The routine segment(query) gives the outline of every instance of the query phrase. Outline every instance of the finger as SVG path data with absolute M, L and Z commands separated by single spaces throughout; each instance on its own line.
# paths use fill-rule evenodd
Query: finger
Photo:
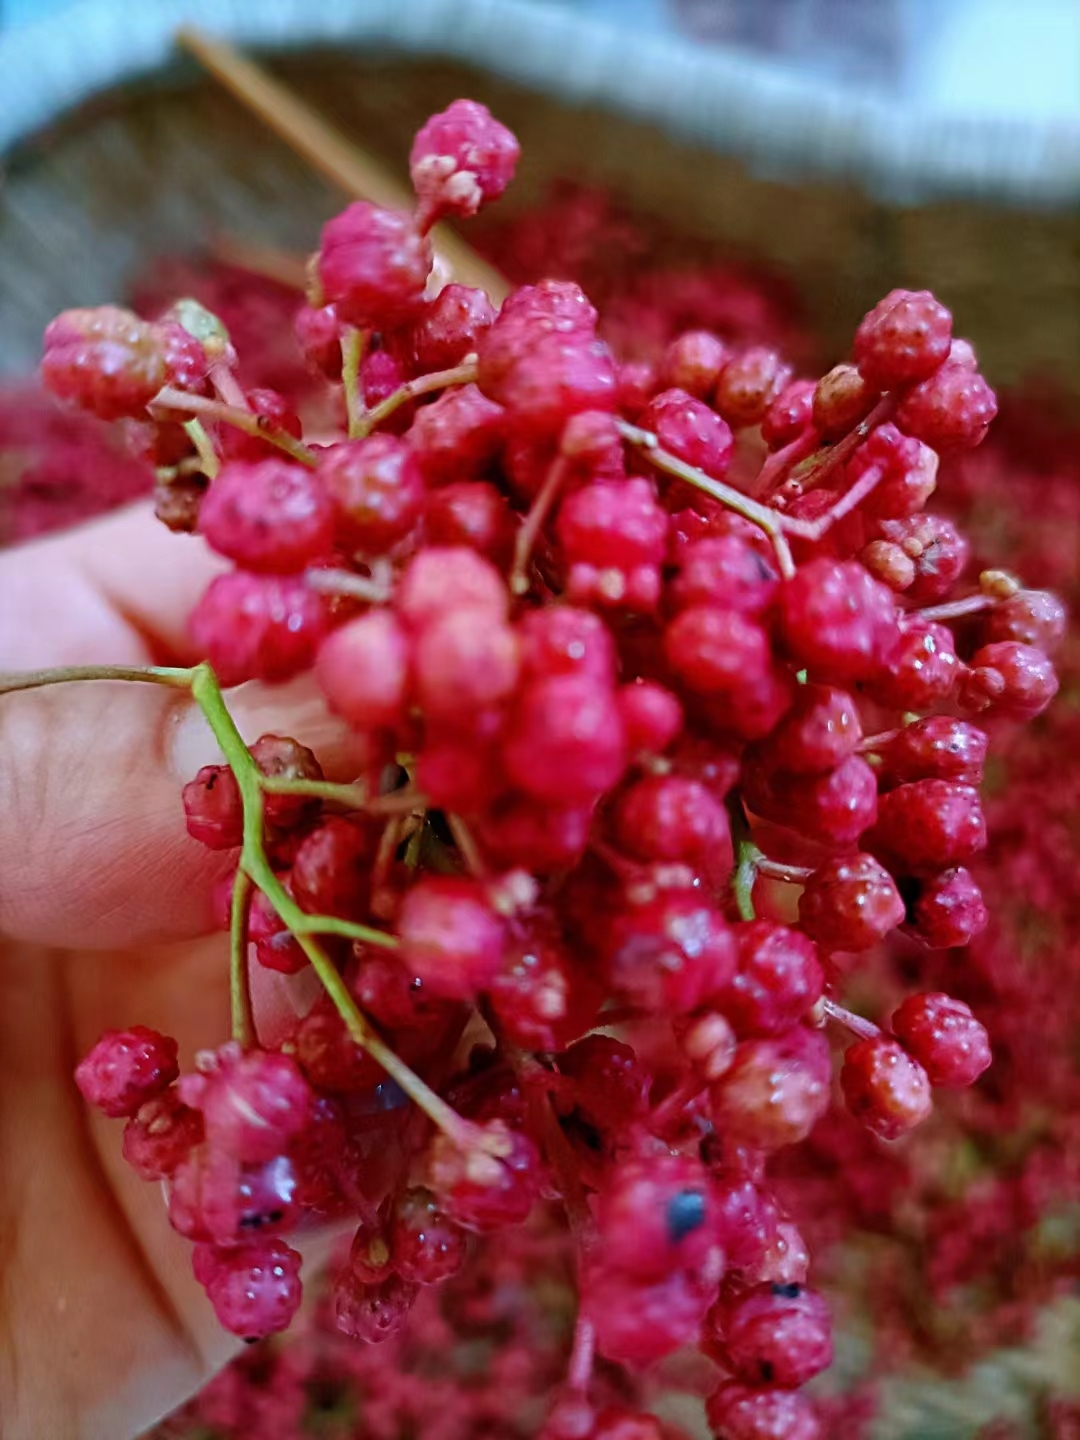
M 235 860 L 235 852 L 211 852 L 187 836 L 180 791 L 201 765 L 222 759 L 208 726 L 188 695 L 152 685 L 128 682 L 80 682 L 0 696 L 0 933 L 53 946 L 122 947 L 204 934 L 212 925 L 211 888 Z M 248 744 L 266 732 L 292 736 L 315 750 L 330 778 L 351 779 L 357 772 L 348 730 L 328 713 L 307 677 L 286 686 L 247 685 L 231 693 L 227 702 Z
M 0 671 L 82 663 L 186 663 L 197 659 L 187 633 L 187 617 L 210 580 L 228 566 L 197 537 L 172 534 L 154 517 L 149 503 L 141 503 L 64 533 L 18 547 L 0 556 Z

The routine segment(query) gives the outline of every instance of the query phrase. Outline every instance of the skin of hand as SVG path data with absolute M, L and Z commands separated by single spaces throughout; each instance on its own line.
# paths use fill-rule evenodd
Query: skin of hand
M 0 1431 L 7 1440 L 115 1440 L 139 1434 L 196 1390 L 240 1345 L 222 1331 L 190 1269 L 190 1246 L 168 1228 L 161 1188 L 141 1181 L 121 1158 L 122 1123 L 89 1112 L 71 1079 L 74 1065 L 104 1030 L 142 1022 L 178 1038 L 182 1068 L 190 1068 L 195 1052 L 228 1039 L 227 942 L 211 931 L 211 888 L 230 863 L 187 837 L 179 790 L 200 766 L 222 758 L 202 717 L 184 692 L 133 682 L 89 682 L 0 696 L 0 1236 Z M 224 565 L 196 538 L 169 534 L 142 505 L 66 533 L 0 553 L 0 673 L 72 664 L 189 664 L 197 661 L 185 633 L 185 618 L 207 583 Z M 351 779 L 346 731 L 326 713 L 309 681 L 271 688 L 252 684 L 232 693 L 229 705 L 248 743 L 266 732 L 291 735 L 316 750 L 330 779 Z M 289 982 L 261 970 L 252 977 L 260 1028 L 291 1012 Z

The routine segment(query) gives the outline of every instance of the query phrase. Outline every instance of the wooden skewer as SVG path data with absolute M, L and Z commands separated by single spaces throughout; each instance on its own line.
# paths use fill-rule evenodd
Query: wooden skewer
M 177 32 L 177 41 L 212 75 L 316 169 L 349 195 L 391 208 L 412 209 L 414 197 L 379 161 L 352 143 L 267 72 L 228 43 L 209 36 L 194 26 L 183 26 Z M 484 289 L 496 304 L 510 291 L 507 280 L 445 225 L 436 226 L 432 236 L 436 252 L 458 282 Z

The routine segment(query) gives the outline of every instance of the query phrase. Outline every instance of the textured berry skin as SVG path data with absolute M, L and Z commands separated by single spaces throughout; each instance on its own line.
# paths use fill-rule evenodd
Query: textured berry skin
M 779 622 L 784 643 L 795 662 L 809 671 L 812 679 L 836 685 L 871 678 L 892 659 L 900 639 L 892 594 L 855 561 L 834 561 L 824 557 L 804 563 L 781 588 L 779 600 Z
M 906 518 L 920 512 L 936 488 L 938 461 L 936 453 L 914 438 L 904 435 L 889 421 L 874 429 L 848 462 L 845 475 L 852 484 L 863 478 L 872 467 L 881 470 L 881 479 L 859 507 L 863 514 L 883 519 Z
M 766 769 L 807 776 L 822 775 L 834 769 L 854 754 L 862 737 L 862 728 L 856 703 L 848 692 L 832 687 L 806 684 L 796 688 L 792 705 L 778 725 L 755 750 L 758 760 Z
M 375 842 L 371 829 L 361 820 L 332 815 L 325 819 L 303 839 L 293 858 L 288 887 L 299 905 L 308 912 L 358 919 L 365 911 L 370 881 L 370 867 L 375 851 Z
M 330 381 L 337 381 L 341 378 L 343 363 L 341 344 L 341 327 L 335 306 L 329 304 L 318 309 L 304 303 L 294 316 L 294 330 L 298 344 L 310 368 Z
M 300 440 L 302 436 L 302 424 L 300 418 L 291 407 L 288 400 L 277 391 L 259 386 L 245 393 L 248 405 L 261 424 Z M 219 443 L 222 457 L 229 461 L 257 462 L 269 458 L 281 459 L 281 450 L 269 441 L 246 433 L 232 426 L 221 425 Z
M 762 346 L 749 348 L 728 362 L 720 374 L 714 394 L 714 407 L 734 430 L 761 424 L 770 405 L 784 389 L 791 377 L 791 369 L 774 350 Z
M 900 786 L 879 798 L 877 825 L 869 839 L 870 847 L 914 873 L 947 868 L 970 859 L 986 846 L 986 828 L 977 790 L 972 786 L 945 780 L 927 779 Z
M 763 772 L 758 766 L 748 766 L 744 773 L 744 796 L 751 809 L 763 818 L 790 827 L 816 843 L 838 849 L 851 847 L 873 826 L 878 815 L 878 791 L 873 770 L 859 755 L 851 755 L 838 766 L 822 775 L 794 776 L 781 772 Z
M 958 447 L 973 447 L 981 442 L 998 411 L 995 394 L 981 375 L 957 364 L 947 363 L 904 396 L 896 412 L 896 424 L 905 433 L 914 436 L 937 451 Z
M 287 680 L 309 667 L 328 628 L 328 611 L 324 599 L 306 586 L 300 578 L 252 574 L 242 570 L 215 577 L 192 613 L 188 626 L 196 647 L 210 663 L 222 684 L 229 686 L 254 678 L 272 682 Z
M 712 393 L 722 368 L 730 357 L 729 347 L 716 336 L 705 330 L 690 330 L 682 333 L 669 343 L 661 360 L 660 378 L 665 389 L 682 390 L 700 401 Z
M 521 866 L 540 874 L 572 866 L 580 860 L 588 841 L 594 812 L 591 805 L 551 806 L 521 795 L 506 796 L 480 822 L 480 835 L 488 851 L 509 866 Z M 426 793 L 433 794 L 421 765 L 419 780 Z
M 804 1139 L 828 1107 L 830 1072 L 827 1042 L 821 1034 L 798 1027 L 776 1038 L 747 1040 L 738 1049 L 732 1066 L 711 1093 L 712 1111 L 717 1126 L 728 1139 L 764 1150 L 775 1149 Z
M 528 611 L 518 623 L 524 670 L 531 679 L 576 674 L 588 675 L 601 685 L 613 685 L 616 672 L 616 653 L 614 641 L 606 623 L 592 611 L 565 605 L 558 605 Z
M 205 1145 L 186 1157 L 171 1175 L 168 1219 L 173 1228 L 189 1239 L 227 1246 L 251 1238 L 255 1232 L 279 1233 L 291 1227 L 298 1218 L 295 1171 L 288 1157 L 282 1155 L 262 1165 L 242 1166 L 234 1156 Z
M 734 442 L 729 425 L 708 406 L 682 389 L 668 389 L 653 397 L 639 419 L 641 427 L 654 433 L 661 447 L 681 460 L 715 478 L 722 479 L 729 469 L 734 449 Z
M 613 820 L 614 832 L 622 850 L 640 860 L 700 864 L 711 862 L 711 867 L 726 875 L 732 864 L 730 828 L 726 810 L 707 788 L 697 781 L 675 775 L 646 777 L 634 783 L 620 798 Z
M 431 243 L 419 233 L 411 216 L 357 200 L 323 227 L 317 262 L 318 287 L 321 292 L 315 303 L 333 303 L 340 321 L 362 328 L 383 328 L 410 318 L 422 296 L 432 265 Z
M 425 541 L 440 546 L 469 546 L 503 569 L 511 558 L 519 519 L 511 509 L 506 498 L 493 484 L 483 481 L 465 482 L 448 485 L 429 495 L 424 516 Z
M 782 1284 L 757 1286 L 722 1309 L 723 1354 L 727 1364 L 739 1379 L 749 1384 L 777 1385 L 786 1389 L 796 1389 L 832 1364 L 833 1348 L 828 1308 L 819 1293 L 799 1286 Z
M 239 787 L 230 767 L 223 765 L 209 765 L 201 768 L 193 779 L 183 787 L 182 797 L 188 834 L 212 850 L 225 850 L 238 847 L 242 840 L 243 811 Z
M 597 1130 L 621 1130 L 642 1116 L 645 1110 L 650 1079 L 631 1047 L 607 1035 L 592 1034 L 576 1042 L 559 1059 L 559 1072 L 571 1082 L 573 1102 L 569 1109 L 577 1108 Z
M 890 1028 L 895 1036 L 926 1072 L 932 1085 L 960 1088 L 970 1085 L 990 1066 L 992 1058 L 987 1032 L 964 1002 L 941 993 L 926 993 L 908 996 L 893 1015 Z
M 694 892 L 667 891 L 645 905 L 637 906 L 611 919 L 606 958 L 611 984 L 643 1009 L 655 1013 L 687 1014 L 710 997 L 718 995 L 731 979 L 737 961 L 734 938 L 722 915 Z
M 952 316 L 929 291 L 893 290 L 863 318 L 856 332 L 853 349 L 855 363 L 866 382 L 879 390 L 889 390 L 923 380 L 934 374 L 948 358 L 952 335 Z
M 1014 641 L 1001 641 L 984 646 L 973 655 L 970 663 L 972 674 L 967 680 L 964 697 L 973 709 L 988 708 L 995 714 L 1018 720 L 1029 720 L 1042 713 L 1057 694 L 1059 682 L 1052 663 L 1039 649 Z
M 652 610 L 660 594 L 660 566 L 665 554 L 668 522 L 666 514 L 657 503 L 651 482 L 641 479 L 590 484 L 570 495 L 560 509 L 555 529 L 568 567 L 567 597 L 580 603 L 623 604 L 633 609 Z
M 492 1008 L 506 1036 L 524 1049 L 554 1052 L 563 1049 L 567 1040 L 579 1035 L 593 1023 L 600 1000 L 599 988 L 572 960 L 566 949 L 553 938 L 540 935 L 511 943 L 503 969 L 491 984 L 490 995 Z
M 944 949 L 963 946 L 986 928 L 989 917 L 980 889 L 971 874 L 963 867 L 955 867 L 936 874 L 925 880 L 910 882 L 914 893 L 908 901 L 908 921 L 904 931 L 932 949 Z
M 373 1088 L 382 1079 L 382 1072 L 351 1039 L 338 1014 L 328 1002 L 319 1002 L 300 1020 L 289 1042 L 289 1048 L 302 1072 L 312 1085 L 334 1094 Z
M 125 1031 L 106 1031 L 75 1069 L 75 1081 L 85 1100 L 113 1118 L 134 1116 L 142 1106 L 166 1090 L 179 1075 L 177 1041 L 138 1024 Z
M 387 1341 L 404 1328 L 420 1288 L 406 1282 L 394 1274 L 377 1284 L 367 1284 L 347 1270 L 338 1276 L 334 1289 L 334 1321 L 336 1329 L 348 1338 L 368 1344 L 378 1344 Z
M 410 176 L 428 225 L 441 215 L 454 214 L 463 217 L 474 216 L 482 205 L 500 196 L 513 177 L 521 149 L 515 136 L 495 119 L 484 105 L 468 99 L 458 99 L 443 111 L 430 117 L 416 134 L 410 154 Z
M 482 1232 L 521 1222 L 526 1219 L 538 1194 L 540 1158 L 535 1146 L 526 1134 L 509 1128 L 503 1120 L 495 1119 L 482 1126 L 483 1142 L 464 1154 L 445 1136 L 440 1134 L 432 1145 L 430 1169 L 431 1184 L 450 1218 L 465 1229 Z
M 494 566 L 470 549 L 463 547 L 429 547 L 419 552 L 409 563 L 400 578 L 395 596 L 395 609 L 405 624 L 417 630 L 440 618 L 450 604 L 456 607 L 487 610 L 494 618 L 505 619 L 509 605 L 509 594 L 504 580 Z
M 682 550 L 679 559 L 679 573 L 669 592 L 675 607 L 680 610 L 698 606 L 712 606 L 758 617 L 768 609 L 778 589 L 779 578 L 773 566 L 760 550 L 736 535 L 724 535 L 691 542 Z
M 708 1174 L 700 1162 L 684 1156 L 658 1154 L 647 1159 L 626 1161 L 617 1166 L 596 1204 L 600 1254 L 605 1269 L 621 1272 L 639 1282 L 658 1282 L 677 1269 L 698 1269 L 716 1260 L 717 1226 Z
M 813 390 L 812 413 L 813 424 L 822 437 L 828 439 L 839 438 L 865 417 L 875 401 L 875 395 L 854 366 L 840 363 L 819 380 Z
M 795 929 L 766 920 L 755 920 L 734 926 L 738 950 L 737 971 L 720 999 L 719 1005 L 740 1038 L 774 1036 L 790 1030 L 813 1006 L 822 993 L 824 978 L 813 942 Z
M 41 375 L 45 387 L 60 398 L 74 401 L 104 420 L 142 416 L 148 403 L 170 379 L 161 330 L 127 311 L 111 305 L 92 309 L 67 310 L 55 318 L 45 329 Z
M 422 1285 L 436 1284 L 457 1273 L 464 1264 L 467 1253 L 467 1238 L 464 1232 L 450 1222 L 442 1212 L 434 1195 L 419 1186 L 404 1191 L 394 1199 L 389 1226 L 390 1248 L 394 1270 L 408 1283 Z
M 889 708 L 901 711 L 922 711 L 944 704 L 950 696 L 960 676 L 962 666 L 957 657 L 951 632 L 943 625 L 912 618 L 901 625 L 899 648 L 886 671 L 872 683 L 873 697 Z
M 643 754 L 659 754 L 667 750 L 682 730 L 684 717 L 682 707 L 677 697 L 669 690 L 654 682 L 638 678 L 619 689 L 616 696 L 618 707 L 626 729 L 628 749 L 632 756 Z
M 889 1036 L 880 1035 L 858 1041 L 846 1051 L 840 1077 L 841 1087 L 850 1112 L 865 1126 L 884 1139 L 895 1140 L 924 1121 L 932 1110 L 930 1082 L 925 1069 Z
M 900 519 L 883 521 L 881 525 L 882 534 L 888 542 L 897 545 L 912 562 L 914 573 L 912 580 L 905 588 L 905 599 L 913 605 L 932 604 L 949 596 L 963 571 L 969 556 L 969 544 L 949 519 L 938 515 L 919 514 Z
M 797 380 L 787 385 L 770 404 L 761 423 L 762 437 L 771 450 L 776 450 L 792 442 L 806 431 L 813 424 L 813 405 L 816 386 L 813 381 Z
M 924 779 L 941 779 L 976 785 L 981 784 L 988 742 L 985 732 L 966 721 L 944 716 L 932 716 L 914 722 L 900 730 L 880 751 L 882 766 L 879 772 L 883 789 L 907 782 Z
M 430 876 L 422 878 L 406 895 L 398 919 L 402 964 L 421 979 L 430 995 L 471 1000 L 491 983 L 502 964 L 505 940 L 503 924 L 487 902 L 481 885 L 470 879 Z
M 483 478 L 495 459 L 504 438 L 505 422 L 503 408 L 483 396 L 475 384 L 451 388 L 432 403 L 419 408 L 409 432 L 409 440 L 424 479 L 429 486 L 438 486 L 457 481 Z
M 595 1325 L 598 1351 L 609 1360 L 633 1366 L 647 1365 L 695 1341 L 705 1312 L 715 1293 L 716 1283 L 702 1284 L 696 1275 L 681 1268 L 654 1284 L 636 1284 L 625 1274 L 597 1269 L 584 1275 L 582 1283 L 582 1307 Z
M 617 397 L 614 364 L 606 347 L 595 338 L 596 312 L 577 286 L 569 283 L 548 281 L 538 286 L 523 286 L 505 301 L 495 322 L 481 338 L 478 348 L 479 372 L 477 384 L 484 395 L 505 407 L 522 438 L 555 437 L 571 416 L 587 411 L 611 411 Z
M 263 776 L 271 779 L 319 781 L 323 778 L 322 768 L 311 750 L 290 737 L 267 734 L 260 737 L 249 749 L 252 757 Z M 298 824 L 317 808 L 317 802 L 304 795 L 276 794 L 264 795 L 264 818 L 269 828 L 288 829 Z
M 494 621 L 487 610 L 455 607 L 425 627 L 415 643 L 413 658 L 416 697 L 428 720 L 466 723 L 507 698 L 516 688 L 520 669 L 520 647 L 516 633 L 508 624 Z
M 733 1381 L 725 1383 L 710 1396 L 706 1404 L 707 1419 L 716 1440 L 822 1440 L 823 1432 L 811 1402 L 797 1391 L 768 1388 L 753 1388 Z
M 799 900 L 799 922 L 805 932 L 827 949 L 857 952 L 870 949 L 905 919 L 905 905 L 893 878 L 871 855 L 857 854 L 825 861 L 808 879 Z
M 1052 592 L 1037 590 L 1020 590 L 1013 596 L 994 605 L 987 613 L 982 624 L 982 640 L 986 645 L 1008 641 L 1018 642 L 1049 654 L 1057 648 L 1065 635 L 1068 617 L 1064 604 Z
M 180 1094 L 185 1103 L 201 1111 L 209 1143 L 247 1165 L 270 1161 L 283 1152 L 291 1139 L 303 1129 L 309 1118 L 313 1101 L 312 1091 L 294 1061 L 280 1053 L 254 1050 L 244 1053 L 235 1042 L 229 1042 L 217 1052 L 213 1071 L 186 1075 L 180 1083 Z
M 569 674 L 534 681 L 520 690 L 503 745 L 503 760 L 508 776 L 521 790 L 539 800 L 561 805 L 589 804 L 621 777 L 628 759 L 625 728 L 613 693 L 586 674 Z
M 176 1169 L 204 1139 L 204 1129 L 201 1113 L 182 1103 L 177 1087 L 171 1087 L 144 1103 L 128 1121 L 123 1131 L 122 1150 L 124 1158 L 142 1179 L 149 1181 L 163 1180 L 174 1173 Z
M 436 298 L 428 303 L 406 332 L 404 343 L 408 349 L 412 368 L 421 373 L 449 369 L 460 364 L 466 356 L 476 351 L 479 337 L 493 323 L 496 313 L 486 293 L 480 289 L 452 283 L 443 287 Z
M 329 553 L 333 539 L 334 511 L 321 478 L 304 467 L 276 458 L 253 461 L 234 460 L 224 465 L 204 497 L 199 510 L 199 529 L 214 550 L 251 571 L 290 575 Z
M 376 609 L 334 631 L 319 648 L 315 670 L 320 687 L 332 710 L 360 730 L 397 726 L 403 718 L 409 690 L 410 639 L 402 626 L 389 609 Z
M 287 1329 L 301 1302 L 302 1288 L 299 1273 L 301 1257 L 280 1239 L 266 1238 L 232 1249 L 215 1249 L 209 1254 L 210 1247 L 197 1246 L 195 1263 L 219 1321 L 226 1330 L 247 1340 L 257 1339 Z
M 672 671 L 688 690 L 708 701 L 712 724 L 742 739 L 758 739 L 772 730 L 791 703 L 792 687 L 788 675 L 774 662 L 768 634 L 762 626 L 736 611 L 700 605 L 682 611 L 664 631 L 664 653 Z
M 320 454 L 318 475 L 333 506 L 337 539 L 348 548 L 372 555 L 383 553 L 408 534 L 419 521 L 425 502 L 425 486 L 409 444 L 393 435 L 375 434 L 365 439 L 341 442 Z

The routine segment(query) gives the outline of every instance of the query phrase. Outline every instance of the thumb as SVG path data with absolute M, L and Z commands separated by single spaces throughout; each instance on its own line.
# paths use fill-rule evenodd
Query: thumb
M 231 864 L 229 855 L 209 851 L 187 835 L 180 791 L 201 765 L 223 759 L 208 726 L 190 696 L 151 684 L 86 681 L 0 696 L 0 931 L 15 938 L 64 947 L 126 947 L 200 935 L 212 928 L 211 889 Z M 347 728 L 328 714 L 309 676 L 285 686 L 244 685 L 226 698 L 243 737 L 249 744 L 266 732 L 292 736 L 315 751 L 329 777 L 350 779 L 355 773 Z

